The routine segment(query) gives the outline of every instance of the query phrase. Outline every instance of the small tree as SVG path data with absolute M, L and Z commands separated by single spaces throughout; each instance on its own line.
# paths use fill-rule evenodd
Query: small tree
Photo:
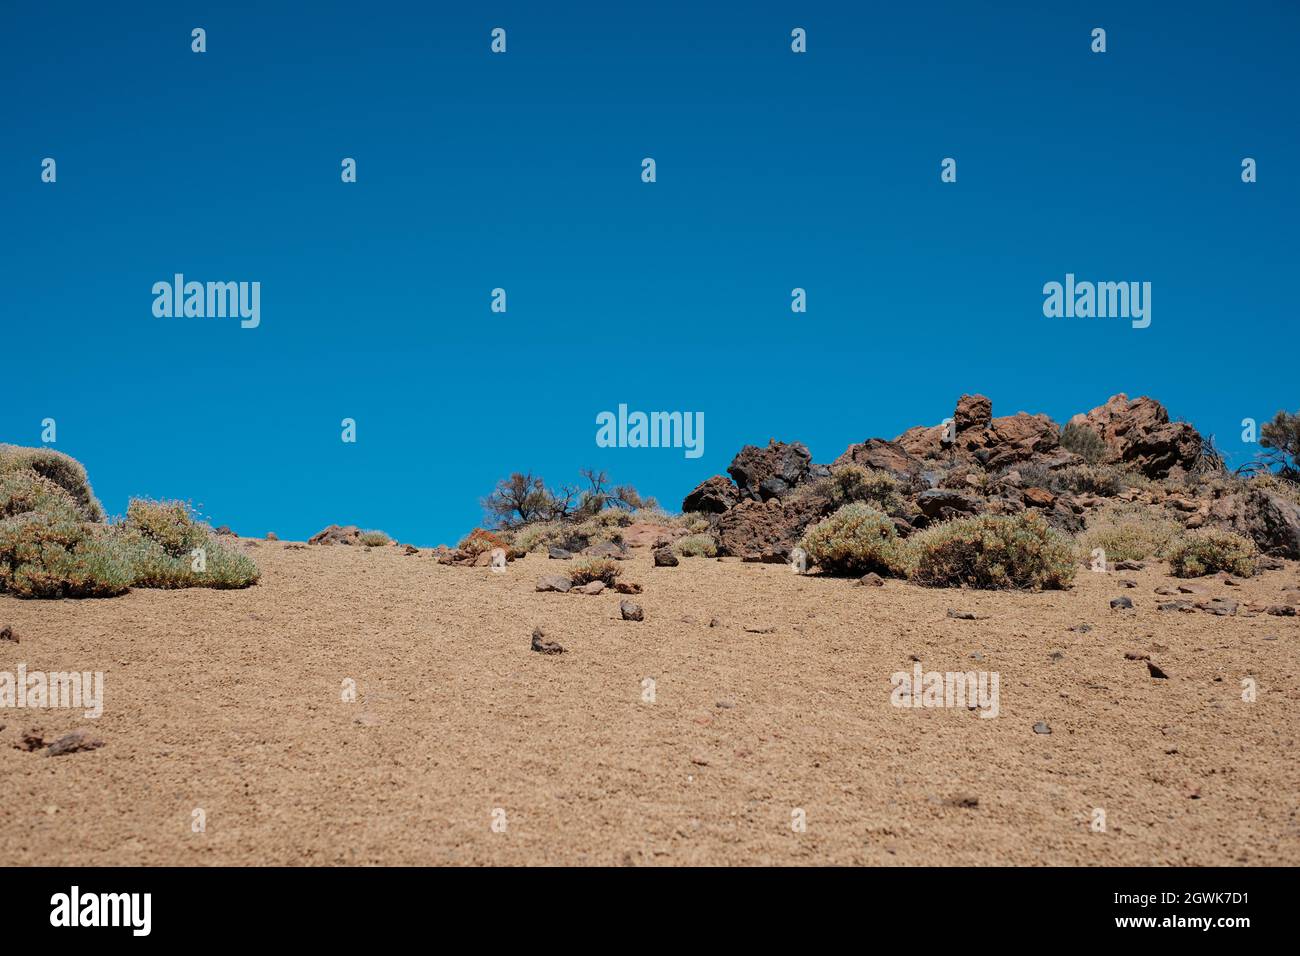
M 570 514 L 577 491 L 571 488 L 553 490 L 546 488 L 544 481 L 530 472 L 525 474 L 516 472 L 499 482 L 491 494 L 482 501 L 486 513 L 493 522 L 505 527 L 510 527 L 535 521 L 562 519 Z
M 1260 432 L 1260 444 L 1272 452 L 1265 457 L 1270 464 L 1280 464 L 1285 475 L 1294 480 L 1300 477 L 1300 412 L 1294 413 L 1279 411 L 1272 421 L 1264 424 Z
M 608 488 L 609 479 L 605 472 L 587 468 L 582 470 L 581 475 L 588 481 L 589 487 L 581 493 L 577 510 L 580 515 L 587 516 L 593 515 L 611 507 L 632 511 L 642 508 L 657 508 L 655 499 L 641 496 L 632 485 L 618 485 Z

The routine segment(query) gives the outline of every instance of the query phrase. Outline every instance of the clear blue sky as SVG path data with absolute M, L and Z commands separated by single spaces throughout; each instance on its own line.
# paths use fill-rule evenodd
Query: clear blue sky
M 453 541 L 480 520 L 479 498 L 512 469 L 533 469 L 557 484 L 594 465 L 675 507 L 697 481 L 722 470 L 742 444 L 797 438 L 828 462 L 852 442 L 944 418 L 962 391 L 989 394 L 996 414 L 1041 410 L 1062 421 L 1120 391 L 1155 396 L 1244 461 L 1239 421 L 1297 407 L 1295 309 L 1300 9 L 1295 3 L 549 4 L 375 3 L 263 3 L 8 4 L 0 18 L 0 181 L 5 385 L 0 440 L 38 445 L 42 418 L 58 420 L 58 448 L 84 461 L 106 509 L 121 514 L 130 495 L 187 498 L 242 533 L 304 538 L 332 521 L 378 528 L 420 545 Z M 261 281 L 261 328 L 243 331 L 234 320 L 155 319 L 150 287 L 180 271 L 191 279 Z M 1042 316 L 1042 285 L 1070 272 L 1082 279 L 1151 281 L 1153 325 Z M 705 451 L 596 448 L 596 415 L 623 402 L 633 409 L 705 412 Z M 489 312 L 490 289 L 507 288 L 508 313 Z M 507 29 L 508 53 L 491 55 L 489 30 Z M 357 158 L 358 183 L 340 182 L 341 158 Z M 808 30 L 808 54 L 789 51 L 794 26 Z M 808 313 L 789 311 L 793 287 L 808 289 Z M 958 160 L 958 183 L 940 183 L 942 158 Z M 1258 159 L 1259 182 L 1241 183 L 1240 161 Z M 1108 53 L 1089 52 L 1094 26 L 1107 29 Z M 40 182 L 42 158 L 57 159 L 58 183 Z M 207 29 L 208 53 L 190 52 L 194 26 Z M 357 419 L 357 444 L 339 440 L 343 417 Z M 655 157 L 659 181 L 642 184 L 640 161 Z

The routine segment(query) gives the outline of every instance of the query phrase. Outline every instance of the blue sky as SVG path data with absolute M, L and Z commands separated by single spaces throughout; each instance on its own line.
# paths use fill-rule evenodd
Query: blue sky
M 460 11 L 424 3 L 198 4 L 7 6 L 0 24 L 0 147 L 6 396 L 0 408 L 0 440 L 38 445 L 42 418 L 57 419 L 59 449 L 82 459 L 107 510 L 121 514 L 130 495 L 187 498 L 242 533 L 304 538 L 332 521 L 379 528 L 422 546 L 454 541 L 482 518 L 478 500 L 509 471 L 531 469 L 560 484 L 593 465 L 673 506 L 748 443 L 801 439 L 825 462 L 852 442 L 943 419 L 963 391 L 989 394 L 996 414 L 1041 410 L 1062 421 L 1118 392 L 1153 395 L 1245 461 L 1240 421 L 1299 406 L 1294 374 L 1300 7 L 1292 3 L 770 4 L 465 4 Z M 1045 319 L 1041 286 L 1070 272 L 1082 279 L 1152 282 L 1152 326 L 1138 331 L 1121 319 Z M 151 286 L 179 272 L 195 280 L 261 282 L 261 327 L 247 331 L 230 319 L 154 318 Z M 705 450 L 597 448 L 595 416 L 618 407 L 705 413 Z M 791 28 L 807 29 L 808 53 L 790 52 Z M 1259 182 L 1241 183 L 1242 157 L 1257 159 Z M 508 312 L 489 312 L 492 288 L 507 289 Z M 358 182 L 340 182 L 341 158 L 357 159 Z M 492 55 L 489 32 L 507 29 L 507 54 Z M 207 53 L 190 52 L 192 27 L 207 29 Z M 957 159 L 957 183 L 940 183 L 942 158 Z M 792 288 L 807 289 L 808 312 L 790 312 Z M 57 159 L 57 183 L 40 182 L 42 158 Z M 1107 29 L 1107 53 L 1089 51 L 1095 26 Z M 342 418 L 357 420 L 357 443 L 340 441 Z M 641 182 L 641 159 L 656 159 L 658 182 Z

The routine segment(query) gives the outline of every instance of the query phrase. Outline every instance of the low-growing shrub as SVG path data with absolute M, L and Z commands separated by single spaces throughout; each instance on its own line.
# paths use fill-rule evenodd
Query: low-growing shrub
M 1127 476 L 1125 470 L 1118 466 L 1108 465 L 1084 465 L 1062 468 L 1057 476 L 1063 489 L 1075 493 L 1096 495 L 1102 497 L 1114 497 L 1127 487 Z
M 1251 539 L 1233 532 L 1216 529 L 1197 529 L 1186 533 L 1174 541 L 1168 549 L 1168 558 L 1173 575 L 1177 577 L 1196 577 L 1222 570 L 1243 577 L 1253 576 L 1257 568 L 1258 548 Z
M 256 565 L 246 554 L 222 544 L 215 536 L 205 538 L 192 549 L 180 554 L 172 554 L 160 543 L 138 530 L 124 525 L 113 526 L 109 536 L 126 560 L 131 571 L 131 582 L 134 587 L 166 589 L 201 587 L 217 589 L 234 589 L 247 587 L 257 582 L 261 574 Z
M 385 532 L 377 530 L 362 531 L 359 539 L 359 543 L 366 547 L 370 548 L 386 546 L 391 544 L 392 540 Z
M 822 489 L 834 509 L 838 509 L 848 504 L 859 503 L 867 504 L 882 512 L 894 511 L 903 504 L 898 482 L 890 473 L 880 470 L 870 469 L 855 465 L 845 465 L 835 470 L 830 477 L 823 479 Z
M 688 535 L 678 539 L 673 546 L 673 550 L 682 557 L 714 557 L 717 553 L 717 543 L 713 535 L 701 533 Z
M 810 560 L 825 572 L 833 574 L 861 575 L 872 571 L 884 574 L 900 574 L 903 566 L 903 552 L 894 523 L 888 516 L 864 503 L 853 503 L 844 506 L 809 530 L 800 544 Z
M 1102 515 L 1080 536 L 1079 543 L 1086 559 L 1096 549 L 1103 549 L 1106 561 L 1141 560 L 1164 555 L 1169 546 L 1182 530 L 1180 524 L 1139 506 L 1115 509 Z
M 1071 422 L 1062 427 L 1059 440 L 1062 447 L 1081 456 L 1088 464 L 1097 464 L 1102 460 L 1108 449 L 1103 438 L 1087 424 Z
M 67 455 L 47 448 L 29 448 L 0 443 L 0 475 L 29 470 L 54 483 L 68 493 L 84 520 L 96 522 L 104 521 L 104 513 L 91 488 L 84 468 L 79 462 Z
M 58 512 L 72 515 L 80 519 L 80 515 L 72 498 L 64 489 L 33 471 L 24 469 L 0 475 L 0 518 L 7 518 L 33 511 L 48 513 Z
M 607 585 L 612 586 L 615 580 L 621 573 L 622 569 L 618 561 L 608 558 L 589 558 L 578 562 L 570 570 L 570 580 L 575 585 L 582 585 L 597 580 L 601 580 Z
M 105 530 L 83 521 L 73 507 L 62 513 L 30 512 L 0 521 L 0 590 L 24 598 L 110 597 L 125 592 L 132 583 L 132 571 L 129 562 Z
M 927 586 L 1030 590 L 1066 588 L 1072 582 L 1077 568 L 1071 539 L 1049 527 L 1041 515 L 1029 511 L 1010 516 L 986 515 L 957 519 L 929 527 L 907 539 L 909 577 L 917 583 Z
M 124 528 L 134 531 L 154 542 L 168 554 L 174 556 L 181 556 L 202 545 L 208 536 L 207 530 L 195 520 L 193 509 L 186 502 L 174 501 L 156 501 L 145 499 L 133 499 L 129 502 Z
M 459 549 L 473 555 L 477 555 L 492 551 L 497 548 L 508 549 L 510 544 L 501 536 L 493 532 L 477 527 L 458 543 Z

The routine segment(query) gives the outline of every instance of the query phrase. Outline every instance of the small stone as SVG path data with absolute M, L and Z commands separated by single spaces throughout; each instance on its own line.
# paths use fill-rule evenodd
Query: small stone
M 979 807 L 979 798 L 975 796 L 966 794 L 962 794 L 950 798 L 946 801 L 949 806 L 966 809 L 974 809 Z
M 419 553 L 419 549 L 412 545 L 408 544 L 403 546 L 405 555 L 411 555 Z
M 50 744 L 46 751 L 46 756 L 58 756 L 97 749 L 104 746 L 104 742 L 84 731 L 79 730 L 71 733 Z
M 858 581 L 858 586 L 879 587 L 884 585 L 884 579 L 878 574 L 874 572 L 869 572 L 861 577 Z
M 1179 592 L 1184 594 L 1199 595 L 1204 595 L 1209 592 L 1205 587 L 1195 584 L 1185 584 L 1178 587 Z
M 1289 605 L 1269 605 L 1265 610 L 1267 614 L 1275 616 L 1287 616 L 1292 617 L 1297 616 L 1297 608 Z M 4 636 L 0 633 L 0 637 Z
M 1110 600 L 1110 604 L 1111 610 L 1130 609 L 1134 608 L 1132 600 L 1126 597 L 1121 597 Z
M 602 593 L 606 588 L 605 582 L 600 580 L 594 580 L 572 589 L 577 592 L 588 595 L 597 595 Z
M 624 594 L 641 594 L 643 589 L 641 585 L 632 582 L 616 581 L 614 585 L 614 590 L 619 593 Z
M 1137 571 L 1144 570 L 1146 566 L 1144 562 L 1132 560 L 1125 560 L 1116 562 L 1114 566 L 1116 570 L 1133 571 Z
M 1200 602 L 1195 606 L 1201 610 L 1219 616 L 1232 616 L 1236 614 L 1239 606 L 1237 602 L 1225 599 L 1217 598 L 1207 602 Z
M 716 617 L 712 617 L 711 616 L 708 627 L 713 628 L 721 626 L 720 620 Z
M 273 532 L 268 532 L 265 537 L 265 540 L 270 541 L 279 541 L 278 535 Z
M 1138 587 L 1138 583 L 1134 580 L 1130 579 L 1118 579 L 1117 584 L 1124 588 L 1129 589 Z
M 984 655 L 981 652 L 977 651 L 969 655 L 970 659 L 977 661 L 981 661 L 984 659 Z
M 670 548 L 664 547 L 656 549 L 653 553 L 653 562 L 655 567 L 675 567 L 679 565 L 679 560 L 676 554 L 674 554 Z
M 734 701 L 727 699 L 720 699 L 716 701 L 716 707 L 720 709 L 731 709 L 735 707 Z
M 1070 631 L 1080 633 L 1090 633 L 1093 629 L 1091 625 L 1084 623 L 1069 628 Z
M 564 649 L 560 644 L 546 640 L 545 630 L 539 625 L 534 628 L 532 633 L 531 648 L 534 651 L 545 654 L 556 654 L 563 653 Z
M 641 606 L 628 600 L 620 601 L 619 609 L 623 620 L 632 621 L 644 621 L 644 613 Z
M 0 629 L 0 641 L 10 642 L 15 644 L 20 643 L 19 636 L 12 630 L 11 626 L 6 626 L 2 629 Z
M 547 575 L 538 579 L 536 585 L 537 592 L 557 592 L 564 593 L 569 591 L 572 587 L 572 583 L 569 578 L 561 575 Z
M 699 766 L 709 766 L 709 761 L 701 755 L 695 755 L 691 757 L 691 763 Z
M 1160 611 L 1194 611 L 1192 603 L 1185 600 L 1175 600 L 1159 604 L 1157 609 Z
M 1146 663 L 1151 677 L 1158 679 L 1168 679 L 1168 674 L 1152 661 L 1147 660 Z
M 15 744 L 15 749 L 27 752 L 33 752 L 46 746 L 42 731 L 37 727 L 21 732 L 19 742 Z
M 978 616 L 974 613 L 969 611 L 959 611 L 952 609 L 947 609 L 947 618 L 963 620 L 979 620 L 986 619 L 987 616 L 982 615 Z
M 1049 725 L 1046 722 L 1040 721 L 1033 725 L 1033 732 L 1042 735 L 1050 735 L 1052 731 Z
M 1180 593 L 1174 589 L 1167 586 L 1162 586 L 1154 589 L 1155 594 L 1163 596 L 1171 596 Z
M 1135 651 L 1129 651 L 1124 654 L 1125 659 L 1133 661 L 1149 661 L 1149 654 Z
M 1065 658 L 1064 652 L 1059 650 L 1054 650 L 1048 654 L 1048 659 L 1053 662 L 1057 662 Z
M 548 550 L 548 555 L 549 559 L 566 560 L 572 559 L 573 556 L 571 552 L 561 547 L 555 546 L 550 546 Z

